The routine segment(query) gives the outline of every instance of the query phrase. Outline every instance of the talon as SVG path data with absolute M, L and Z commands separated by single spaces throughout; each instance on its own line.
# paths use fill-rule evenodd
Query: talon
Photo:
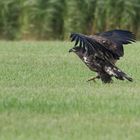
M 87 80 L 87 82 L 92 81 L 96 82 L 95 78 L 96 79 L 99 79 L 101 77 L 97 76 L 95 77 L 93 77 Z
M 87 80 L 87 82 L 92 81 L 96 82 L 95 78 L 96 80 L 96 77 L 94 77 L 92 78 Z

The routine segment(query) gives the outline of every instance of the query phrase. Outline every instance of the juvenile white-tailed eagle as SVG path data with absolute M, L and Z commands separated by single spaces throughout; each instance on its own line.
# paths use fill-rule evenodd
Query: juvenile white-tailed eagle
M 97 77 L 97 79 L 101 79 L 103 83 L 109 83 L 112 81 L 112 77 L 114 77 L 120 80 L 128 79 L 126 80 L 131 81 L 133 81 L 134 80 L 116 66 L 115 65 L 116 61 L 121 57 L 124 55 L 123 45 L 126 44 L 128 44 L 136 41 L 135 36 L 132 32 L 125 30 L 111 30 L 113 31 L 109 31 L 92 35 L 89 36 L 77 33 L 73 33 L 70 35 L 71 41 L 75 41 L 75 44 L 73 48 L 69 50 L 69 52 L 73 52 L 77 54 L 80 58 L 87 66 L 90 70 L 97 72 L 97 76 L 90 79 L 87 81 L 95 80 Z

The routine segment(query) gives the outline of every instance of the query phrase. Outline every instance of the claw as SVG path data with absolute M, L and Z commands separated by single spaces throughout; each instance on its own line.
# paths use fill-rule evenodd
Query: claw
M 96 77 L 94 77 L 89 79 L 88 78 L 87 82 L 92 81 L 96 82 L 95 78 L 96 80 Z
M 95 77 L 93 77 L 87 80 L 87 82 L 91 81 L 96 82 L 95 78 L 96 79 L 99 79 L 101 77 L 97 76 Z

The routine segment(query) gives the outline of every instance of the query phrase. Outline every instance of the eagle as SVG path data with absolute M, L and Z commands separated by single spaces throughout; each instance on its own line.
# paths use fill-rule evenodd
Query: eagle
M 124 54 L 124 50 L 123 45 L 128 44 L 129 44 L 136 41 L 136 37 L 135 37 L 134 33 L 131 32 L 127 30 L 122 30 L 116 29 L 114 30 L 108 31 L 100 33 L 98 33 L 94 35 L 86 35 L 78 33 L 71 33 L 70 38 L 73 43 L 73 41 L 75 42 L 74 47 L 69 50 L 69 52 L 74 52 L 85 64 L 90 70 L 96 72 L 97 74 L 97 76 L 91 78 L 87 81 L 91 81 L 91 80 L 95 81 L 95 79 L 102 79 L 100 80 L 104 83 L 111 83 L 113 77 L 120 80 L 125 80 L 125 79 L 131 82 L 133 81 L 133 79 L 115 65 L 118 59 L 119 60 Z

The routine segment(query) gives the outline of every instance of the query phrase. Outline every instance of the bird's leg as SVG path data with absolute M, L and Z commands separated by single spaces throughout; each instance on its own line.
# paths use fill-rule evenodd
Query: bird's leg
M 87 80 L 87 82 L 92 81 L 96 82 L 95 81 L 95 79 L 99 79 L 101 77 L 98 75 L 95 77 L 93 77 Z

